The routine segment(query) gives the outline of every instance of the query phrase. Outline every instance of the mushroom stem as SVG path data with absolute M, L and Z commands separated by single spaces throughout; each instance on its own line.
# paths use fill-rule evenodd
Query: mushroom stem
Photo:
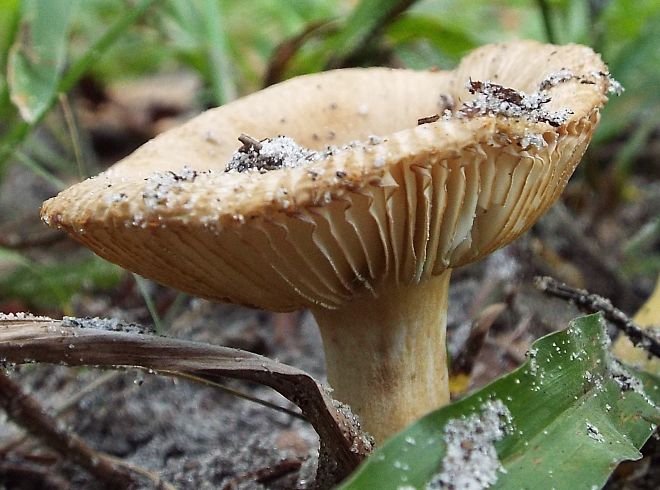
M 333 397 L 349 405 L 360 418 L 364 429 L 380 443 L 426 413 L 449 402 L 448 378 L 446 355 L 446 326 L 448 287 L 451 269 L 440 275 L 418 284 L 403 286 L 393 286 L 380 290 L 377 298 L 366 294 L 351 301 L 337 310 L 315 309 L 313 313 L 319 325 L 325 349 L 328 380 L 334 390 Z

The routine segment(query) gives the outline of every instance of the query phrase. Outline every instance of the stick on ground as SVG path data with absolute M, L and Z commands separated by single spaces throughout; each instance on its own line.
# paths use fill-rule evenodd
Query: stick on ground
M 7 413 L 9 417 L 66 458 L 80 465 L 110 488 L 128 488 L 132 486 L 137 486 L 137 482 L 127 470 L 117 465 L 104 455 L 92 449 L 80 438 L 68 430 L 59 422 L 47 414 L 35 399 L 22 391 L 20 387 L 5 374 L 0 372 L 0 405 Z
M 643 349 L 656 357 L 660 357 L 660 339 L 657 332 L 647 329 L 643 329 L 620 310 L 614 306 L 610 300 L 582 289 L 573 288 L 550 277 L 535 277 L 535 284 L 537 288 L 546 294 L 570 301 L 583 311 L 589 313 L 601 312 L 607 320 L 625 333 L 634 345 Z
M 160 374 L 207 380 L 217 384 L 227 377 L 251 381 L 273 388 L 299 407 L 304 417 L 312 424 L 320 438 L 320 450 L 317 483 L 320 487 L 330 487 L 342 480 L 355 469 L 371 450 L 371 442 L 361 430 L 356 418 L 349 413 L 337 410 L 332 399 L 312 377 L 303 371 L 246 351 L 200 343 L 142 334 L 143 328 L 137 325 L 125 324 L 111 320 L 66 318 L 62 321 L 42 317 L 0 316 L 0 356 L 9 362 L 24 363 L 26 358 L 39 362 L 64 363 L 72 366 L 87 365 L 116 368 L 120 366 L 150 369 Z

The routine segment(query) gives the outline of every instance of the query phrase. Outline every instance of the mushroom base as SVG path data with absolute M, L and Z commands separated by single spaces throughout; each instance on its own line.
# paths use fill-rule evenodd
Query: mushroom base
M 370 293 L 358 297 L 338 310 L 314 309 L 313 313 L 319 325 L 325 349 L 328 380 L 334 390 L 333 397 L 349 405 L 360 418 L 363 428 L 380 443 L 426 413 L 449 402 L 448 377 L 446 353 L 446 324 L 448 289 L 451 269 L 419 284 L 381 288 L 376 298 Z

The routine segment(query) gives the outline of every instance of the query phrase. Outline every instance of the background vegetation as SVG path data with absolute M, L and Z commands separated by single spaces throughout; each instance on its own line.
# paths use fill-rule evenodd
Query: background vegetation
M 488 43 L 521 37 L 559 43 L 583 43 L 601 53 L 613 76 L 625 86 L 625 94 L 608 102 L 594 140 L 560 206 L 559 224 L 542 225 L 535 230 L 532 251 L 544 270 L 566 281 L 606 295 L 631 314 L 650 293 L 660 270 L 660 167 L 658 163 L 660 116 L 660 3 L 654 0 L 514 0 L 480 1 L 450 0 L 249 0 L 0 0 L 0 312 L 28 311 L 52 315 L 112 315 L 116 311 L 131 312 L 131 318 L 167 329 L 189 299 L 125 272 L 64 240 L 63 234 L 46 229 L 38 220 L 39 203 L 67 186 L 99 172 L 158 133 L 202 111 L 293 76 L 338 67 L 383 65 L 421 69 L 451 69 L 470 49 Z M 557 242 L 552 233 L 566 234 L 570 243 Z
M 65 265 L 49 256 L 36 257 L 17 245 L 46 233 L 36 222 L 36 207 L 28 212 L 12 201 L 10 166 L 19 165 L 30 169 L 41 198 L 103 168 L 163 128 L 156 123 L 171 116 L 182 119 L 206 107 L 220 104 L 290 76 L 341 66 L 384 64 L 417 68 L 451 68 L 467 51 L 482 44 L 520 37 L 564 43 L 584 43 L 599 51 L 626 92 L 608 104 L 591 150 L 576 179 L 583 186 L 577 201 L 597 200 L 602 208 L 635 198 L 635 173 L 658 174 L 654 160 L 660 114 L 660 72 L 656 66 L 660 55 L 660 6 L 654 0 L 573 0 L 468 2 L 449 0 L 404 1 L 364 0 L 360 2 L 325 0 L 231 2 L 211 0 L 182 1 L 54 0 L 1 0 L 0 5 L 0 64 L 7 77 L 0 77 L 0 180 L 3 192 L 0 243 L 0 303 L 15 299 L 31 307 L 51 307 L 72 312 L 72 299 L 86 288 L 116 286 L 122 275 L 84 253 Z M 639 273 L 650 278 L 660 267 L 657 254 L 647 255 L 649 241 L 657 245 L 658 217 L 647 222 L 615 254 L 622 254 L 622 272 L 632 279 Z M 183 73 L 194 88 L 193 93 L 185 86 L 162 87 L 163 99 L 149 102 L 151 114 L 111 113 L 113 101 L 120 105 L 141 96 L 133 80 Z M 107 135 L 124 123 L 124 141 L 116 141 L 120 134 Z

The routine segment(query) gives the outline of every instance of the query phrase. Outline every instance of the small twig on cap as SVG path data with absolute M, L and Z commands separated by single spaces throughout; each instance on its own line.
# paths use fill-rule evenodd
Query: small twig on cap
M 95 451 L 80 438 L 67 430 L 64 426 L 48 415 L 35 399 L 22 391 L 17 384 L 4 374 L 0 372 L 0 405 L 10 418 L 62 455 L 83 467 L 109 487 L 118 487 L 127 488 L 138 483 L 127 470 L 117 465 L 104 455 Z
M 546 294 L 570 301 L 576 305 L 579 309 L 588 313 L 602 312 L 606 319 L 626 334 L 634 345 L 643 349 L 656 357 L 660 357 L 660 339 L 657 333 L 651 330 L 642 329 L 622 311 L 612 305 L 610 300 L 596 294 L 590 293 L 585 290 L 570 287 L 550 277 L 535 277 L 535 286 Z
M 237 139 L 244 145 L 238 151 L 245 152 L 249 151 L 254 150 L 258 152 L 262 149 L 262 145 L 260 141 L 246 134 L 242 133 Z
M 420 125 L 432 123 L 437 121 L 441 118 L 439 114 L 433 114 L 435 115 L 419 118 L 417 121 L 417 125 Z

